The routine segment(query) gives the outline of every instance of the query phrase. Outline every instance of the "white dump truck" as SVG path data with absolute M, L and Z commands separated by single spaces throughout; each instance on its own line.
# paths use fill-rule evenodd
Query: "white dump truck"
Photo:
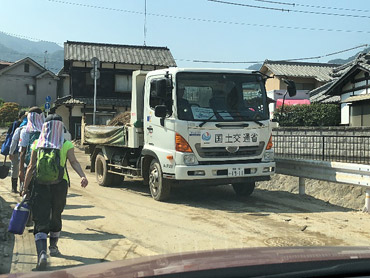
M 201 69 L 170 68 L 154 71 L 133 71 L 132 82 L 131 115 L 130 122 L 123 126 L 86 126 L 82 140 L 87 145 L 91 158 L 91 171 L 95 172 L 98 183 L 103 186 L 107 186 L 122 182 L 124 177 L 142 177 L 144 185 L 149 185 L 153 199 L 161 201 L 169 198 L 171 187 L 177 185 L 220 185 L 231 184 L 236 194 L 246 196 L 251 195 L 255 187 L 255 182 L 268 180 L 275 170 L 271 123 L 270 123 L 264 76 L 258 72 L 228 69 Z

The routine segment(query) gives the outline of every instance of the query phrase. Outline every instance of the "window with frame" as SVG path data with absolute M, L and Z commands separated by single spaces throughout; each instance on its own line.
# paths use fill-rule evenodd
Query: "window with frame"
M 121 93 L 124 92 L 131 92 L 132 86 L 132 76 L 130 75 L 115 75 L 115 92 Z
M 172 103 L 173 105 L 172 96 L 172 91 L 167 93 L 165 97 L 158 97 L 158 93 L 157 91 L 162 89 L 159 87 L 157 87 L 158 85 L 156 81 L 158 80 L 154 79 L 150 81 L 150 94 L 149 103 L 150 107 L 154 110 L 157 105 L 165 105 L 167 109 L 167 113 L 168 115 L 172 115 Z
M 154 110 L 157 105 L 163 105 L 164 103 L 163 99 L 158 97 L 157 96 L 156 92 L 157 88 L 155 83 L 154 81 L 156 80 L 152 80 L 150 84 L 150 96 L 149 103 L 150 107 Z
M 27 95 L 35 95 L 36 88 L 35 85 L 31 84 L 26 84 L 26 86 L 27 90 L 26 88 Z
M 29 70 L 29 65 L 30 64 L 26 63 L 24 65 L 24 72 L 27 72 L 28 74 Z

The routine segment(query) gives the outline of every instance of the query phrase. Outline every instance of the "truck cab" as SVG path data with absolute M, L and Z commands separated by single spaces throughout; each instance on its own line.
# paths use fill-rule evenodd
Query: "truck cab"
M 237 194 L 246 196 L 253 192 L 256 181 L 268 180 L 275 170 L 274 156 L 271 138 L 271 127 L 266 93 L 264 83 L 264 78 L 260 73 L 245 70 L 194 69 L 171 68 L 153 71 L 146 74 L 143 102 L 143 124 L 142 173 L 144 180 L 149 185 L 153 199 L 162 200 L 168 198 L 171 186 L 178 184 L 184 185 L 189 184 L 212 185 L 231 184 Z

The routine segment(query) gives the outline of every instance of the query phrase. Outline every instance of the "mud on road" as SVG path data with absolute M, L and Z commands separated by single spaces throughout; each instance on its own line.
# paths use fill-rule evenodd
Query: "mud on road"
M 50 260 L 49 269 L 58 269 L 77 265 L 124 259 L 157 254 L 190 251 L 248 247 L 297 246 L 345 246 L 349 245 L 368 246 L 370 235 L 370 216 L 357 210 L 331 204 L 326 201 L 309 196 L 300 196 L 293 192 L 284 191 L 274 178 L 270 185 L 262 184 L 250 198 L 238 198 L 230 186 L 210 187 L 188 187 L 174 188 L 169 202 L 156 202 L 150 196 L 149 189 L 136 180 L 127 180 L 119 186 L 111 187 L 100 187 L 95 181 L 94 174 L 87 172 L 89 186 L 85 189 L 79 187 L 79 177 L 70 169 L 69 171 L 72 183 L 68 196 L 66 209 L 63 214 L 63 228 L 59 247 L 64 257 Z M 35 262 L 30 250 L 29 257 L 16 257 L 20 244 L 16 237 L 12 260 L 12 272 L 31 270 L 34 265 L 22 265 L 22 261 Z M 12 207 L 15 203 L 14 198 L 9 192 L 8 180 L 0 180 L 0 194 Z M 89 164 L 88 157 L 80 151 L 76 150 L 77 156 L 84 168 Z

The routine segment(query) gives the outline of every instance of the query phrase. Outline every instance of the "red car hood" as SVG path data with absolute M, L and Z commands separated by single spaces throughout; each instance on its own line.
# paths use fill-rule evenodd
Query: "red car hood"
M 171 274 L 175 275 L 193 272 L 208 271 L 246 267 L 260 267 L 262 276 L 266 265 L 277 265 L 297 263 L 339 261 L 349 261 L 354 262 L 366 259 L 370 259 L 370 247 L 286 247 L 282 248 L 259 248 L 237 249 L 207 251 L 191 252 L 177 254 L 161 255 L 94 264 L 75 267 L 61 270 L 20 274 L 13 274 L 1 275 L 0 277 L 49 277 L 62 278 L 66 277 L 70 278 L 75 277 L 146 277 Z

